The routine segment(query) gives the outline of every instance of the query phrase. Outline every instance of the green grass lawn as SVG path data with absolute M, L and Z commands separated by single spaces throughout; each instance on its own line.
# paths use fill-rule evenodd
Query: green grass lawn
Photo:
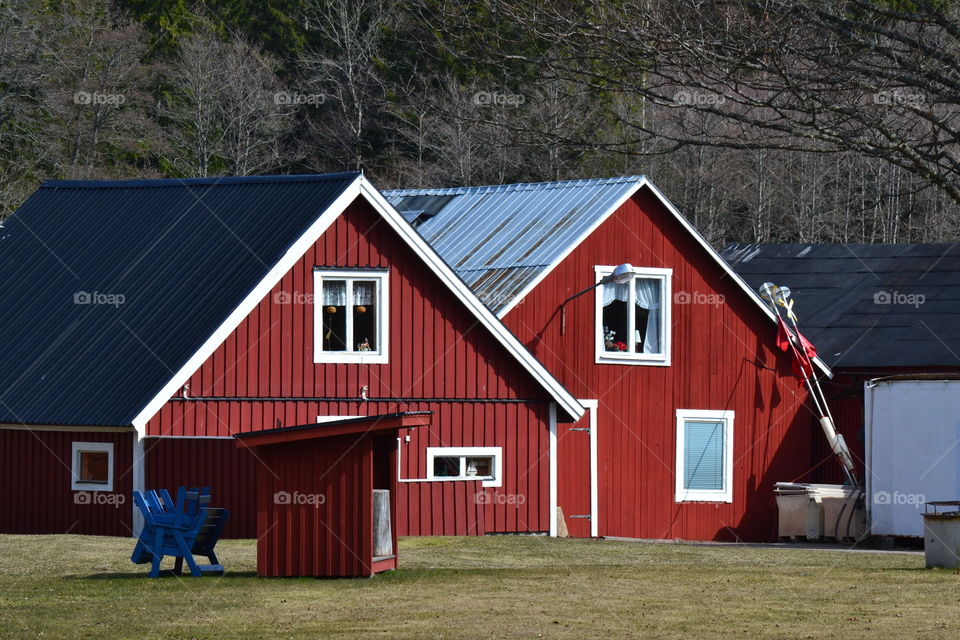
M 217 551 L 228 572 L 224 577 L 148 579 L 147 567 L 130 564 L 131 539 L 76 536 L 6 536 L 0 536 L 0 638 L 483 638 L 765 637 L 792 638 L 960 637 L 960 575 L 953 571 L 923 569 L 923 556 L 773 548 L 752 548 L 515 537 L 459 538 L 409 538 L 400 542 L 401 569 L 366 580 L 262 579 L 255 577 L 254 541 L 221 541 Z

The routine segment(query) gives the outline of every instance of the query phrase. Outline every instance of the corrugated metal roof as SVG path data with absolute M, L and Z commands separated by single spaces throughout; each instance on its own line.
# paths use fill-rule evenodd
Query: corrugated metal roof
M 47 182 L 0 228 L 0 423 L 86 425 L 129 425 L 138 412 L 216 329 L 286 251 L 360 174 L 349 173 L 318 176 L 278 176 L 210 179 L 97 182 Z
M 641 183 L 642 175 L 616 178 L 442 189 L 388 191 L 383 194 L 400 211 L 422 211 L 417 230 L 490 309 L 496 313 L 510 304 L 522 291 L 590 229 L 604 214 Z
M 791 288 L 802 331 L 816 346 L 821 357 L 833 367 L 905 367 L 960 366 L 960 335 L 956 328 L 960 312 L 960 247 L 954 243 L 929 244 L 733 244 L 721 252 L 732 268 L 755 288 L 767 280 Z

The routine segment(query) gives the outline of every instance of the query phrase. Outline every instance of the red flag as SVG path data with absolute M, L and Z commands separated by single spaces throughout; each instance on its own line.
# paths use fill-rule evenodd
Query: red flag
M 813 373 L 813 367 L 810 359 L 816 356 L 816 348 L 797 330 L 796 335 L 799 340 L 802 349 L 798 349 L 791 338 L 791 333 L 781 318 L 778 317 L 777 322 L 778 326 L 777 337 L 776 336 L 777 346 L 783 351 L 791 351 L 793 355 L 792 362 L 794 374 L 800 377 L 811 377 Z

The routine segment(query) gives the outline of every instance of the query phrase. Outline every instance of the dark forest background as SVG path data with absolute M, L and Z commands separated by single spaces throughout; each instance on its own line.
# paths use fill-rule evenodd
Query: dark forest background
M 184 0 L 0 0 L 0 217 L 11 212 L 44 180 L 332 172 L 362 168 L 380 188 L 468 185 L 648 174 L 710 241 L 887 242 L 952 241 L 958 237 L 960 108 L 960 13 L 953 2 L 854 1 L 850 2 L 645 1 L 517 2 L 254 0 L 195 2 Z

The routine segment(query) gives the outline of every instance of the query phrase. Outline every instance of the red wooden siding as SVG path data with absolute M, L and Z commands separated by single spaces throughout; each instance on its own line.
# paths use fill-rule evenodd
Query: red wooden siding
M 213 488 L 213 506 L 225 508 L 230 511 L 230 517 L 221 537 L 228 538 L 255 538 L 255 459 L 249 451 L 237 449 L 233 439 L 159 438 L 147 438 L 144 442 L 145 457 L 149 462 L 146 466 L 146 488 L 166 488 L 173 492 L 178 486 L 209 486 Z
M 306 575 L 359 576 L 372 574 L 372 530 L 362 524 L 371 522 L 373 462 L 372 438 L 351 436 L 307 441 L 258 448 L 257 455 L 264 464 L 258 466 L 257 525 L 257 574 L 263 576 L 301 576 Z M 299 504 L 278 500 L 274 497 L 281 493 L 311 497 Z
M 0 533 L 56 534 L 81 534 L 131 536 L 132 432 L 91 432 L 3 429 L 0 433 Z M 114 444 L 114 483 L 112 492 L 81 492 L 71 490 L 71 468 L 72 442 L 109 442 Z
M 776 513 L 771 489 L 775 481 L 801 479 L 810 465 L 811 421 L 803 405 L 807 393 L 795 380 L 785 379 L 769 369 L 790 370 L 785 356 L 770 349 L 776 329 L 721 269 L 653 197 L 642 191 L 618 210 L 546 277 L 541 284 L 505 317 L 506 324 L 577 398 L 598 398 L 599 534 L 649 538 L 722 539 L 770 539 L 776 535 Z M 594 266 L 622 264 L 673 269 L 672 292 L 686 292 L 692 300 L 723 299 L 722 305 L 672 303 L 672 363 L 669 367 L 595 364 L 595 295 L 584 295 L 567 305 L 566 335 L 560 336 L 558 308 L 563 299 L 595 283 Z M 675 503 L 676 409 L 734 410 L 734 503 Z M 582 473 L 579 469 L 560 467 L 560 475 Z
M 484 531 L 546 531 L 548 527 L 548 397 L 407 246 L 397 239 L 390 228 L 361 200 L 346 211 L 190 379 L 189 399 L 173 397 L 147 425 L 148 435 L 227 436 L 233 433 L 310 423 L 319 415 L 370 415 L 403 411 L 434 411 L 433 426 L 412 431 L 409 444 L 401 431 L 403 478 L 424 478 L 426 446 L 503 446 L 505 477 L 503 487 L 483 489 L 483 493 L 515 496 L 489 499 L 482 513 Z M 388 267 L 390 312 L 389 365 L 313 364 L 313 267 Z M 404 483 L 400 487 L 399 531 L 403 535 L 471 533 L 480 529 L 476 516 L 469 516 L 476 495 L 470 482 Z M 146 464 L 149 478 L 153 458 L 148 454 Z M 368 401 L 359 400 L 365 386 Z M 224 470 L 226 477 L 236 473 L 233 468 Z M 233 465 L 226 456 L 219 464 Z

